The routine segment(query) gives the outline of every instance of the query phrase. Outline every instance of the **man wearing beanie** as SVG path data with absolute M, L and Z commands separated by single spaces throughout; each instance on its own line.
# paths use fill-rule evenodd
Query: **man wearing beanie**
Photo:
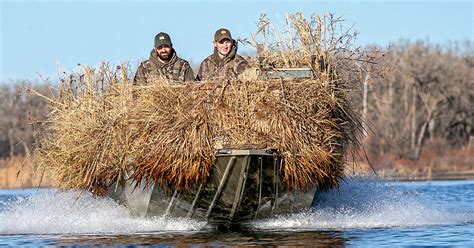
M 214 53 L 206 58 L 201 64 L 199 70 L 197 77 L 197 80 L 211 80 L 227 78 L 228 79 L 235 79 L 238 75 L 244 71 L 248 63 L 244 58 L 237 54 L 237 42 L 233 39 L 229 30 L 224 28 L 216 30 L 214 37 Z
M 154 39 L 154 47 L 150 54 L 149 59 L 141 63 L 137 70 L 133 81 L 134 85 L 142 84 L 146 84 L 150 76 L 161 76 L 177 82 L 191 82 L 195 80 L 192 69 L 187 61 L 178 57 L 172 46 L 172 43 L 169 35 L 163 32 L 159 32 Z

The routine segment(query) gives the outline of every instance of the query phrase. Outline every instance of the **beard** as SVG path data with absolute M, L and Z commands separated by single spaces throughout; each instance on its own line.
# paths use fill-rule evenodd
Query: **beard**
M 171 57 L 171 51 L 167 52 L 168 51 L 161 51 L 163 52 L 158 52 L 157 54 L 159 58 L 166 61 L 170 59 Z

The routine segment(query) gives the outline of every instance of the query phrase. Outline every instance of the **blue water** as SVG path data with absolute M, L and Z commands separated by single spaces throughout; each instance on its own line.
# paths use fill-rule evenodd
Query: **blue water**
M 317 204 L 311 209 L 292 214 L 254 222 L 244 229 L 222 232 L 205 223 L 188 219 L 138 218 L 131 216 L 125 208 L 106 198 L 96 198 L 87 193 L 69 192 L 60 192 L 54 189 L 0 190 L 0 246 L 29 246 L 116 245 L 225 246 L 247 245 L 268 246 L 326 246 L 461 246 L 474 247 L 474 180 L 461 181 L 409 182 L 388 182 L 364 179 L 351 179 L 341 184 L 340 190 L 334 190 L 317 195 Z

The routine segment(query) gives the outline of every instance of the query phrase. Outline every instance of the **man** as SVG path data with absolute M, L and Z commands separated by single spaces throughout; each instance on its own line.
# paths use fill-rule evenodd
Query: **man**
M 154 39 L 154 47 L 150 54 L 150 58 L 139 65 L 133 81 L 134 85 L 141 84 L 146 84 L 150 76 L 161 76 L 174 81 L 181 82 L 190 82 L 195 81 L 194 75 L 192 69 L 187 61 L 178 57 L 172 46 L 172 43 L 169 35 L 163 32 L 159 32 Z
M 199 70 L 197 77 L 197 80 L 208 80 L 228 78 L 230 79 L 237 78 L 238 75 L 244 71 L 248 63 L 244 58 L 237 54 L 237 42 L 233 39 L 229 30 L 224 28 L 216 30 L 214 37 L 214 53 L 206 58 L 201 64 Z

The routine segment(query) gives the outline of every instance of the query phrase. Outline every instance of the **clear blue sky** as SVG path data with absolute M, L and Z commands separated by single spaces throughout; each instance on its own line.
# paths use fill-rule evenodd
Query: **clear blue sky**
M 453 41 L 473 40 L 473 0 L 455 1 L 427 1 L 413 0 L 383 1 L 379 0 L 363 1 L 321 1 L 275 0 L 261 1 L 255 0 L 247 1 L 121 1 L 89 0 L 67 1 L 18 1 L 0 0 L 1 17 L 0 62 L 0 82 L 9 82 L 16 79 L 38 79 L 37 72 L 55 80 L 58 64 L 68 71 L 77 69 L 77 63 L 95 65 L 104 60 L 116 64 L 122 61 L 129 61 L 135 67 L 140 60 L 146 59 L 153 45 L 153 38 L 156 33 L 164 31 L 170 34 L 179 56 L 193 63 L 198 63 L 212 52 L 212 41 L 215 30 L 221 27 L 229 28 L 234 37 L 248 38 L 256 29 L 256 24 L 261 13 L 266 13 L 275 23 L 283 20 L 286 13 L 302 12 L 308 17 L 313 13 L 321 14 L 332 13 L 345 19 L 347 28 L 355 23 L 355 30 L 359 31 L 358 43 L 362 45 L 373 44 L 384 46 L 401 39 L 414 40 L 427 40 L 431 43 L 444 44 Z

